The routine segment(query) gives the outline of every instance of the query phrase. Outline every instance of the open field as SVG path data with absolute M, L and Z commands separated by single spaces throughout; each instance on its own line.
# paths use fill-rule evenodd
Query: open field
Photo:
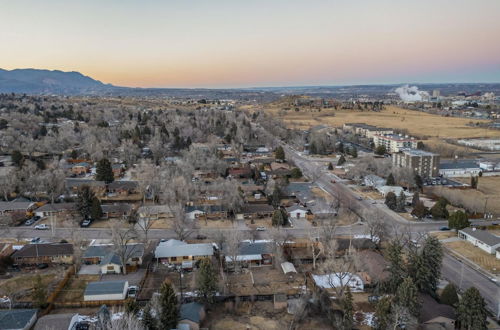
M 475 263 L 484 269 L 496 275 L 500 274 L 500 260 L 496 259 L 496 257 L 487 253 L 479 248 L 474 246 L 470 243 L 466 241 L 457 241 L 445 243 L 445 246 L 451 249 Z
M 33 273 L 21 274 L 16 274 L 16 276 L 11 278 L 0 281 L 0 294 L 8 296 L 14 296 L 14 301 L 30 301 L 32 300 L 31 296 L 37 274 L 33 274 L 37 271 L 33 271 Z M 54 285 L 55 285 L 62 275 L 58 277 L 58 273 L 56 269 L 52 269 L 44 272 L 38 271 L 41 277 L 42 283 L 46 285 L 49 288 Z
M 484 194 L 493 198 L 500 200 L 500 176 L 484 176 L 479 178 L 478 190 Z M 464 183 L 470 184 L 470 178 L 457 178 L 454 180 Z
M 434 232 L 430 232 L 429 234 L 434 237 L 438 239 L 438 240 L 442 240 L 454 237 L 458 236 L 457 235 L 454 231 L 436 231 Z

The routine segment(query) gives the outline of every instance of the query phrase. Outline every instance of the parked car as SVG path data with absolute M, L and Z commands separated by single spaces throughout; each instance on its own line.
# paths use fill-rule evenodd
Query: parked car
M 260 226 L 255 229 L 258 231 L 264 231 L 267 229 L 264 227 Z
M 30 219 L 34 219 L 32 220 L 37 221 L 41 219 L 41 217 L 39 216 L 34 216 Z
M 196 237 L 196 239 L 201 240 L 207 239 L 207 236 L 200 234 L 199 233 Z
M 50 229 L 50 226 L 46 224 L 38 224 L 40 225 L 36 225 L 34 228 L 37 230 L 46 230 Z
M 40 263 L 42 264 L 38 264 L 37 267 L 39 269 L 45 269 L 49 267 L 50 266 L 46 263 Z
M 139 290 L 139 287 L 137 286 L 130 286 L 128 289 L 128 297 L 136 297 L 137 294 Z
M 40 242 L 41 240 L 41 238 L 40 237 L 36 237 L 32 239 L 31 238 L 30 243 L 35 244 Z
M 450 229 L 450 228 L 446 226 L 443 226 L 439 228 L 441 231 L 449 231 Z
M 84 219 L 80 224 L 81 227 L 89 227 L 93 220 L 91 219 Z
M 26 220 L 25 223 L 26 226 L 30 226 L 35 223 L 35 219 L 34 221 L 31 217 L 30 219 Z

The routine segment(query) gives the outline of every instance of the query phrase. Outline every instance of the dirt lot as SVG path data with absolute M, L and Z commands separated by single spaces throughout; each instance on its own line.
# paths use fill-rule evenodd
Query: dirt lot
M 272 219 L 270 218 L 262 218 L 260 219 L 246 219 L 245 222 L 246 225 L 251 228 L 261 227 L 265 227 L 268 228 L 272 227 Z M 253 224 L 252 222 L 253 220 Z
M 273 294 L 277 292 L 292 294 L 298 293 L 304 283 L 304 279 L 303 275 L 297 274 L 291 279 L 284 275 L 281 268 L 272 268 L 272 266 L 264 266 L 260 267 L 255 267 L 247 269 L 240 273 L 229 273 L 228 279 L 230 292 L 237 295 L 266 294 Z
M 0 294 L 9 296 L 14 295 L 14 301 L 31 301 L 31 295 L 36 276 L 40 274 L 43 283 L 47 286 L 47 290 L 49 293 L 56 284 L 61 280 L 64 274 L 64 269 L 61 267 L 51 267 L 44 270 L 24 270 L 18 273 L 13 273 L 13 278 L 4 279 L 0 280 Z
M 232 221 L 227 219 L 223 220 L 210 220 L 210 219 L 206 221 L 201 219 L 197 221 L 197 227 L 201 229 L 208 228 L 229 228 L 233 227 L 233 224 L 236 225 L 236 222 L 233 223 Z
M 494 274 L 500 274 L 500 260 L 496 259 L 496 257 L 487 253 L 479 248 L 474 246 L 466 241 L 457 241 L 453 242 L 445 243 L 445 246 L 455 251 L 486 270 Z
M 455 237 L 458 235 L 453 231 L 435 231 L 437 232 L 432 232 L 429 234 L 438 239 L 438 240 L 442 240 L 453 237 Z

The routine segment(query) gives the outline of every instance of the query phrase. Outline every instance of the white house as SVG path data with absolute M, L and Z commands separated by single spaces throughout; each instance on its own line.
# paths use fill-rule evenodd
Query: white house
M 458 237 L 466 240 L 490 254 L 494 254 L 497 253 L 498 258 L 498 251 L 496 252 L 497 249 L 500 248 L 500 237 L 494 235 L 485 230 L 482 230 L 474 228 L 466 228 L 459 231 Z
M 388 186 L 384 185 L 382 186 L 377 186 L 376 189 L 385 197 L 389 192 L 393 192 L 396 196 L 399 196 L 402 191 L 403 193 L 403 188 L 398 186 Z
M 500 247 L 496 249 L 496 258 L 499 259 L 500 259 Z
M 99 264 L 101 274 L 120 274 L 122 271 L 122 263 L 119 256 L 113 253 L 109 253 L 101 259 L 101 261 Z
M 88 283 L 86 289 L 84 293 L 84 301 L 91 301 L 114 300 L 122 300 L 126 299 L 128 288 L 128 281 L 105 281 L 101 282 L 92 282 Z
M 299 205 L 293 205 L 293 206 L 286 208 L 287 213 L 288 213 L 290 218 L 294 218 L 298 219 L 301 218 L 305 218 L 308 211 L 306 208 Z

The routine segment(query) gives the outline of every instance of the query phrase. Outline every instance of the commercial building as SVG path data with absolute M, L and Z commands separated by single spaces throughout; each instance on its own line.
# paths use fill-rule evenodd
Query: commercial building
M 399 167 L 404 167 L 412 169 L 414 172 L 423 178 L 432 177 L 437 177 L 439 174 L 439 168 L 440 158 L 439 154 L 437 154 L 417 149 L 411 149 L 403 148 L 398 152 L 392 154 L 393 165 Z
M 445 177 L 466 177 L 477 176 L 482 171 L 478 164 L 474 161 L 470 160 L 455 160 L 457 161 L 445 162 L 440 164 L 439 174 Z
M 402 149 L 408 148 L 412 149 L 416 149 L 417 147 L 418 140 L 414 138 L 407 135 L 397 134 L 377 134 L 373 136 L 373 140 L 375 147 L 384 146 L 389 153 L 394 153 L 398 152 Z

